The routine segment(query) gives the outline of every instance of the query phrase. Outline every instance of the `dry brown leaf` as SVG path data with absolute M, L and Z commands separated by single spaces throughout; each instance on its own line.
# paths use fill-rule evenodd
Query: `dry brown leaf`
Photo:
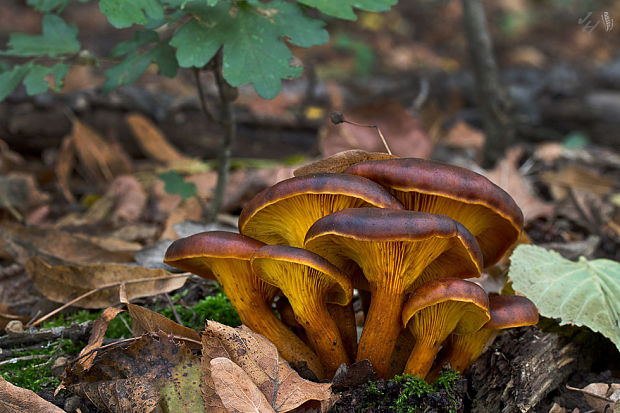
M 132 335 L 137 336 L 147 333 L 156 333 L 161 330 L 167 334 L 172 335 L 177 339 L 186 340 L 188 345 L 192 348 L 201 348 L 201 336 L 194 330 L 181 325 L 160 314 L 139 306 L 126 302 L 127 308 L 131 318 L 132 324 Z
M 397 156 L 426 158 L 431 154 L 432 144 L 430 138 L 424 130 L 419 121 L 412 117 L 398 101 L 389 100 L 360 106 L 343 111 L 345 119 L 363 124 L 377 125 L 381 130 L 393 154 Z M 323 156 L 327 157 L 336 153 L 352 149 L 359 149 L 371 152 L 384 152 L 385 149 L 375 128 L 366 128 L 343 123 L 334 126 L 330 121 L 321 131 L 320 149 Z
M 55 168 L 55 172 L 58 185 L 63 195 L 68 202 L 74 203 L 75 199 L 70 189 L 70 179 L 75 163 L 75 148 L 71 136 L 67 136 L 63 140 L 58 154 Z
M 126 254 L 135 253 L 143 248 L 140 243 L 128 241 L 118 238 L 113 237 L 95 236 L 79 233 L 75 233 L 74 236 L 85 241 L 99 246 L 108 251 Z
M 13 320 L 19 320 L 24 324 L 29 321 L 30 317 L 21 316 L 13 313 L 6 304 L 0 301 L 0 331 L 4 329 L 9 322 Z
M 114 197 L 115 205 L 112 215 L 113 222 L 134 222 L 139 219 L 146 204 L 147 200 L 147 196 L 141 184 L 134 176 L 128 175 L 124 175 L 116 178 L 112 183 L 108 191 Z
M 6 175 L 0 175 L 0 209 L 5 209 L 12 213 L 17 218 L 21 219 L 23 215 L 44 203 L 48 202 L 50 198 L 48 194 L 40 190 L 36 178 L 31 174 L 19 172 L 13 172 Z
M 0 174 L 6 174 L 12 171 L 17 167 L 25 163 L 23 157 L 16 152 L 11 150 L 6 142 L 0 139 Z
M 520 173 L 517 167 L 517 163 L 519 158 L 522 153 L 522 148 L 518 147 L 514 147 L 509 149 L 503 159 L 497 163 L 496 167 L 486 174 L 487 178 L 502 188 L 511 195 L 523 212 L 526 223 L 538 217 L 548 217 L 554 212 L 554 205 L 541 200 L 534 192 L 529 184 Z
M 179 237 L 173 227 L 177 224 L 184 221 L 200 221 L 202 217 L 202 207 L 199 201 L 195 196 L 184 201 L 176 208 L 171 212 L 166 220 L 164 230 L 159 239 L 176 239 Z
M 144 154 L 154 159 L 167 164 L 173 162 L 189 160 L 189 159 L 177 151 L 166 139 L 163 133 L 153 122 L 142 115 L 137 113 L 131 113 L 126 116 L 126 120 L 130 127 Z
M 581 392 L 589 405 L 599 413 L 614 412 L 614 413 L 620 410 L 620 384 L 616 383 L 609 384 L 605 383 L 592 383 L 581 389 L 572 387 L 567 385 L 567 389 Z
M 174 276 L 163 269 L 152 269 L 115 263 L 50 265 L 38 257 L 32 257 L 26 263 L 26 270 L 34 282 L 38 290 L 49 299 L 56 302 L 66 303 L 86 293 L 101 289 L 75 303 L 75 307 L 96 309 L 112 306 L 119 303 L 119 288 L 121 283 L 125 283 L 128 301 L 140 297 L 151 296 L 175 290 L 182 287 L 186 280 L 186 276 Z
M 299 176 L 318 173 L 341 173 L 349 167 L 357 163 L 369 160 L 375 160 L 395 158 L 396 156 L 385 153 L 377 152 L 369 152 L 355 149 L 336 153 L 324 159 L 319 160 L 300 167 L 293 171 L 294 176 Z
M 249 413 L 251 412 L 262 413 L 276 412 L 269 404 L 265 396 L 259 389 L 244 370 L 229 359 L 224 357 L 219 357 L 211 360 L 211 373 L 217 393 L 228 411 L 234 413 Z
M 576 164 L 570 164 L 555 172 L 549 171 L 543 172 L 541 176 L 541 180 L 550 186 L 551 192 L 556 200 L 561 201 L 567 197 L 569 189 L 573 189 L 577 191 L 586 191 L 601 196 L 605 195 L 611 192 L 614 187 L 615 182 L 614 178 L 602 176 L 590 168 L 586 168 Z
M 244 326 L 237 328 L 232 328 L 216 322 L 207 321 L 203 335 L 203 364 L 208 360 L 219 357 L 229 358 L 243 369 L 266 397 L 270 405 L 278 412 L 288 412 L 309 401 L 316 401 L 320 402 L 329 401 L 331 397 L 331 383 L 314 383 L 301 378 L 279 354 L 275 346 L 267 339 Z
M 90 369 L 97 354 L 97 349 L 102 345 L 104 337 L 109 325 L 110 321 L 116 317 L 120 313 L 125 311 L 121 309 L 112 307 L 108 307 L 103 312 L 99 318 L 95 320 L 91 334 L 87 345 L 80 352 L 77 358 L 77 364 L 81 369 L 86 370 Z
M 149 334 L 121 347 L 108 348 L 100 351 L 91 368 L 86 371 L 74 364 L 67 369 L 62 385 L 74 393 L 87 398 L 101 410 L 115 412 L 140 412 L 147 413 L 155 410 L 162 411 L 195 413 L 206 412 L 204 403 L 198 390 L 201 372 L 199 360 L 186 345 L 176 343 L 171 337 L 162 334 Z
M 118 145 L 110 144 L 95 131 L 85 124 L 76 119 L 73 119 L 73 129 L 70 135 L 77 154 L 81 162 L 91 179 L 99 184 L 103 184 L 112 181 L 115 176 L 126 174 L 131 171 L 131 163 L 129 158 Z
M 22 413 L 26 412 L 49 413 L 65 413 L 63 410 L 46 401 L 30 390 L 18 387 L 8 382 L 0 375 L 0 411 L 4 413 Z
M 480 151 L 484 144 L 485 136 L 481 131 L 470 126 L 466 122 L 459 120 L 448 132 L 446 138 L 441 142 L 447 145 L 466 149 L 467 148 L 471 148 Z
M 82 237 L 74 235 L 64 231 L 52 228 L 43 228 L 25 227 L 15 223 L 5 221 L 0 223 L 0 236 L 4 241 L 4 246 L 16 261 L 23 265 L 30 257 L 39 255 L 44 256 L 50 256 L 65 262 L 80 263 L 129 262 L 133 261 L 133 253 L 124 251 L 113 251 L 86 240 Z

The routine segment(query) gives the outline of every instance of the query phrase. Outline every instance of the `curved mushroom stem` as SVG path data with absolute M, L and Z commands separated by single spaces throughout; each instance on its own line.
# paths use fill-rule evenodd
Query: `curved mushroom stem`
M 432 366 L 436 356 L 441 346 L 441 342 L 440 342 L 434 338 L 426 337 L 421 337 L 416 341 L 403 373 L 413 375 L 423 379 L 426 377 Z
M 306 306 L 304 309 L 296 308 L 295 303 L 291 303 L 295 312 L 297 320 L 304 328 L 308 337 L 317 353 L 323 365 L 325 373 L 325 377 L 331 378 L 335 372 L 342 363 L 350 364 L 350 360 L 347 353 L 337 325 L 331 317 L 325 305 L 320 305 Z
M 355 318 L 355 314 L 353 308 L 353 304 L 352 302 L 345 306 L 342 306 L 334 304 L 327 304 L 328 310 L 332 318 L 338 327 L 345 348 L 350 360 L 354 360 L 357 352 L 357 330 Z
M 372 293 L 372 297 L 370 306 L 358 347 L 358 351 L 356 361 L 367 359 L 370 361 L 376 373 L 379 378 L 386 378 L 388 373 L 390 357 L 392 353 L 401 329 L 401 314 L 404 302 L 404 294 L 386 289 L 375 289 Z
M 254 302 L 250 303 L 240 300 L 230 300 L 237 311 L 242 322 L 251 329 L 263 335 L 276 345 L 277 349 L 286 360 L 292 363 L 298 363 L 305 362 L 307 365 L 316 375 L 320 379 L 324 378 L 324 370 L 317 355 L 279 319 L 277 317 L 269 305 L 265 302 Z M 224 293 L 231 297 L 226 290 L 226 286 L 223 285 Z

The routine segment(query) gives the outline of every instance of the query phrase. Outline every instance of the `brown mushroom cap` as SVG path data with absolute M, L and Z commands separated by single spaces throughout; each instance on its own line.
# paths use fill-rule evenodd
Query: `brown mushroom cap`
M 265 336 L 274 343 L 285 359 L 294 362 L 305 362 L 318 377 L 322 377 L 323 371 L 316 354 L 288 329 L 275 315 L 271 306 L 274 297 L 278 289 L 264 282 L 253 273 L 250 264 L 250 260 L 254 252 L 266 244 L 239 234 L 220 231 L 211 231 L 197 234 L 174 241 L 166 252 L 164 262 L 180 269 L 191 272 L 203 277 L 217 280 L 237 311 L 242 322 L 253 330 Z
M 246 205 L 239 218 L 239 228 L 241 233 L 269 244 L 278 244 L 302 247 L 306 231 L 316 220 L 335 211 L 351 207 L 376 207 L 398 209 L 403 209 L 402 204 L 381 186 L 365 178 L 344 174 L 313 174 L 287 179 L 261 192 Z
M 337 326 L 329 314 L 326 303 L 337 304 L 343 306 L 349 304 L 352 298 L 353 288 L 347 275 L 321 257 L 309 251 L 299 248 L 280 245 L 267 245 L 255 251 L 251 263 L 254 272 L 264 281 L 279 288 L 289 301 L 299 324 L 303 326 L 322 362 L 328 375 L 332 375 L 341 364 L 350 362 Z
M 372 208 L 353 208 L 336 212 L 319 219 L 307 232 L 305 244 L 306 248 L 317 253 L 336 265 L 347 260 L 353 260 L 362 270 L 369 283 L 372 298 L 367 320 L 359 343 L 357 360 L 369 359 L 379 376 L 386 377 L 391 352 L 401 329 L 400 318 L 406 294 L 421 281 L 441 277 L 475 277 L 480 276 L 482 257 L 474 238 L 461 224 L 445 216 L 419 212 Z
M 489 266 L 497 262 L 517 239 L 523 226 L 523 216 L 521 210 L 510 196 L 502 189 L 483 176 L 467 169 L 439 162 L 415 158 L 392 159 L 361 162 L 348 168 L 345 173 L 366 177 L 386 187 L 402 202 L 406 209 L 447 215 L 463 224 L 476 238 L 484 257 L 484 265 Z
M 415 344 L 410 357 L 404 370 L 404 374 L 410 374 L 425 378 L 431 367 L 436 355 L 442 344 L 451 332 L 465 334 L 479 330 L 490 318 L 488 310 L 489 302 L 485 291 L 475 283 L 461 279 L 448 278 L 432 280 L 416 289 L 406 303 L 403 309 L 402 318 L 403 325 L 407 326 L 415 339 Z
M 472 333 L 461 333 L 455 332 L 449 336 L 439 356 L 433 371 L 433 377 L 438 375 L 439 371 L 447 360 L 453 369 L 462 373 L 478 358 L 491 338 L 498 330 L 517 327 L 533 325 L 537 323 L 539 318 L 537 309 L 533 302 L 522 296 L 508 295 L 510 296 L 489 296 L 489 305 L 490 319 L 483 327 Z

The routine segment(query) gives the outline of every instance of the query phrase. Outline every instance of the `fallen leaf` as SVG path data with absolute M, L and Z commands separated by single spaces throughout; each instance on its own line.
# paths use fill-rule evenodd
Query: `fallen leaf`
M 162 131 L 150 120 L 138 113 L 130 113 L 125 118 L 131 129 L 136 139 L 144 154 L 154 159 L 167 164 L 180 161 L 186 161 L 188 158 L 183 155 L 167 141 Z
M 66 303 L 84 294 L 95 290 L 99 290 L 73 304 L 75 307 L 95 309 L 109 307 L 119 303 L 119 288 L 121 283 L 125 283 L 128 301 L 140 297 L 152 296 L 181 288 L 188 276 L 174 276 L 170 273 L 161 269 L 153 269 L 114 263 L 92 264 L 71 264 L 51 265 L 38 257 L 32 257 L 25 263 L 26 270 L 34 282 L 38 290 L 49 299 L 56 302 Z
M 143 307 L 132 304 L 127 302 L 126 305 L 132 321 L 132 335 L 137 336 L 147 333 L 155 333 L 162 331 L 169 335 L 173 335 L 175 339 L 186 340 L 189 347 L 201 348 L 201 336 L 194 330 L 181 325 L 160 314 Z
M 245 371 L 266 397 L 270 405 L 278 412 L 288 412 L 300 406 L 309 401 L 328 401 L 331 397 L 331 383 L 315 383 L 302 379 L 279 354 L 276 348 L 269 340 L 246 327 L 232 328 L 216 322 L 207 321 L 203 335 L 203 366 L 206 361 L 219 357 L 225 357 L 230 359 Z
M 108 307 L 103 312 L 100 317 L 94 321 L 93 328 L 88 343 L 80 352 L 77 358 L 77 365 L 84 370 L 88 370 L 92 365 L 97 353 L 97 349 L 102 345 L 104 337 L 109 325 L 110 321 L 114 319 L 118 314 L 125 311 L 121 309 L 112 307 Z
M 586 191 L 601 196 L 606 195 L 611 192 L 614 187 L 615 182 L 614 178 L 603 176 L 590 168 L 586 168 L 576 164 L 570 164 L 555 172 L 551 171 L 542 172 L 541 176 L 541 180 L 550 186 L 551 192 L 555 199 L 559 201 L 565 199 L 568 194 L 569 189 L 580 191 Z
M 67 201 L 71 203 L 75 203 L 75 199 L 70 189 L 70 179 L 75 163 L 75 155 L 76 157 L 75 148 L 71 136 L 67 136 L 63 140 L 57 157 L 55 169 L 56 179 L 61 192 Z
M 467 149 L 468 148 L 474 149 L 479 152 L 483 147 L 485 138 L 483 132 L 470 126 L 465 122 L 460 119 L 448 132 L 446 136 L 442 141 L 444 144 L 455 147 Z
M 592 383 L 581 389 L 572 387 L 567 385 L 566 388 L 570 390 L 581 392 L 589 405 L 599 413 L 614 412 L 614 413 L 620 410 L 620 383 L 614 383 L 610 384 L 604 383 Z
M 30 390 L 18 387 L 8 382 L 0 375 L 0 411 L 7 413 L 22 413 L 26 412 L 49 413 L 65 413 L 63 410 L 46 401 Z
M 114 179 L 108 191 L 114 197 L 115 205 L 112 215 L 112 221 L 117 223 L 120 222 L 134 222 L 139 219 L 146 204 L 147 200 L 147 196 L 141 184 L 134 176 L 128 175 L 123 175 Z
M 13 172 L 4 176 L 0 176 L 0 209 L 6 209 L 14 215 L 16 211 L 19 215 L 23 215 L 33 208 L 49 201 L 49 195 L 39 189 L 36 179 L 31 174 Z M 17 218 L 21 219 L 23 217 L 19 216 Z
M 398 101 L 388 100 L 375 103 L 359 106 L 343 111 L 345 119 L 363 124 L 377 125 L 381 130 L 393 154 L 397 156 L 426 158 L 431 154 L 432 144 L 429 137 L 418 120 L 412 117 Z M 371 152 L 386 152 L 376 129 L 356 126 L 344 123 L 333 125 L 330 121 L 320 132 L 321 139 L 319 144 L 322 155 L 326 157 L 336 153 L 352 149 L 359 149 Z
M 179 236 L 174 229 L 174 225 L 184 221 L 201 221 L 203 211 L 199 200 L 195 197 L 193 197 L 184 201 L 168 215 L 165 223 L 164 230 L 160 236 L 160 239 L 177 239 Z
M 25 162 L 22 156 L 15 152 L 11 150 L 6 142 L 0 139 L 0 174 L 5 175 L 14 170 L 19 166 L 23 165 Z
M 161 411 L 196 413 L 206 411 L 198 388 L 201 374 L 200 361 L 186 345 L 177 343 L 163 332 L 159 334 L 148 334 L 127 345 L 101 350 L 89 370 L 82 370 L 75 363 L 68 368 L 63 379 L 62 385 L 74 393 L 87 398 L 101 410 L 116 412 L 153 412 L 157 407 Z
M 554 212 L 554 204 L 543 201 L 536 195 L 530 185 L 520 173 L 517 167 L 517 163 L 523 151 L 521 147 L 513 147 L 506 151 L 505 157 L 497 163 L 496 167 L 485 175 L 489 179 L 510 194 L 522 211 L 526 223 L 538 217 L 548 217 Z
M 73 129 L 70 135 L 77 154 L 89 177 L 95 182 L 99 184 L 103 184 L 112 181 L 115 176 L 126 174 L 130 172 L 131 168 L 131 163 L 129 158 L 119 146 L 114 144 L 110 144 L 104 139 L 94 130 L 85 124 L 76 119 L 73 119 Z
M 251 413 L 249 412 L 264 413 L 275 412 L 268 402 L 264 395 L 244 370 L 229 359 L 224 357 L 219 357 L 211 360 L 211 373 L 217 393 L 228 411 L 235 413 Z
M 8 250 L 15 261 L 23 265 L 30 258 L 34 256 L 44 256 L 53 257 L 61 261 L 76 263 L 92 263 L 129 262 L 133 261 L 133 254 L 126 251 L 115 251 L 107 249 L 83 238 L 58 229 L 50 228 L 43 228 L 25 227 L 15 223 L 5 221 L 0 223 L 0 236 L 4 241 L 4 248 Z
M 0 301 L 0 331 L 3 330 L 10 321 L 17 320 L 21 321 L 24 324 L 30 320 L 30 317 L 21 316 L 13 313 L 8 307 L 7 305 Z
M 397 157 L 386 153 L 376 152 L 368 152 L 361 150 L 346 150 L 348 151 L 339 152 L 328 157 L 308 164 L 300 167 L 293 171 L 294 176 L 299 176 L 318 173 L 341 173 L 349 167 L 357 163 L 369 160 L 375 160 L 395 158 Z

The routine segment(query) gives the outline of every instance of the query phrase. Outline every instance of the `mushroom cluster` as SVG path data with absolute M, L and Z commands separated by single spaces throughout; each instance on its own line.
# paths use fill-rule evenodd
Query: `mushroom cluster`
M 533 304 L 523 297 L 489 297 L 480 286 L 464 279 L 479 277 L 484 268 L 497 262 L 518 239 L 523 223 L 522 212 L 508 194 L 483 176 L 459 167 L 422 159 L 394 158 L 358 162 L 340 172 L 316 173 L 290 178 L 262 191 L 246 205 L 239 218 L 239 234 L 214 231 L 197 234 L 175 241 L 166 252 L 165 263 L 219 282 L 244 324 L 272 341 L 286 360 L 299 366 L 305 364 L 319 379 L 331 378 L 340 364 L 369 359 L 379 378 L 405 373 L 432 380 L 446 361 L 461 373 L 477 358 L 495 330 L 537 323 L 538 313 Z M 359 342 L 352 302 L 354 289 L 360 293 L 365 320 Z M 274 311 L 275 297 L 279 316 Z

